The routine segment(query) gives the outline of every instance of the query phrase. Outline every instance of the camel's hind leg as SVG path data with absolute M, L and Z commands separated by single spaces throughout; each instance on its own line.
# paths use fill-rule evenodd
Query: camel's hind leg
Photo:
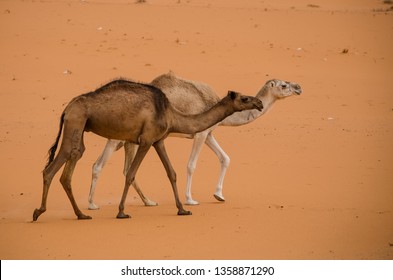
M 46 211 L 46 206 L 48 193 L 52 180 L 54 176 L 62 166 L 63 166 L 67 159 L 67 154 L 62 151 L 59 152 L 59 153 L 53 161 L 44 169 L 43 174 L 43 190 L 41 206 L 39 209 L 35 209 L 34 213 L 33 214 L 33 221 L 36 221 L 40 215 Z
M 61 183 L 63 186 L 64 190 L 65 190 L 74 210 L 75 214 L 78 218 L 79 219 L 91 219 L 91 217 L 86 215 L 82 213 L 77 204 L 72 193 L 71 182 L 72 175 L 76 164 L 78 160 L 78 158 L 73 158 L 68 161 L 67 162 L 60 179 Z
M 46 205 L 49 188 L 52 180 L 54 176 L 62 166 L 67 162 L 60 180 L 71 202 L 75 212 L 79 219 L 88 219 L 89 217 L 82 214 L 76 203 L 71 190 L 71 179 L 76 163 L 81 157 L 84 151 L 83 138 L 83 133 L 86 120 L 77 116 L 69 120 L 66 116 L 64 119 L 64 131 L 62 143 L 58 154 L 55 158 L 43 171 L 43 191 L 41 207 L 33 212 L 33 220 L 36 221 L 40 215 L 46 211 Z M 58 146 L 56 141 L 56 145 L 51 148 L 51 153 L 55 152 L 54 148 Z
M 197 133 L 194 138 L 192 149 L 189 159 L 187 167 L 187 172 L 186 193 L 186 200 L 185 204 L 190 205 L 197 205 L 200 203 L 192 198 L 192 193 L 191 189 L 192 185 L 192 178 L 197 164 L 198 158 L 202 149 L 203 145 L 203 143 L 205 143 L 207 135 L 208 135 L 208 131 L 202 131 L 204 132 Z
M 91 184 L 88 201 L 89 205 L 88 209 L 93 210 L 99 209 L 99 206 L 94 203 L 94 195 L 97 183 L 98 178 L 101 172 L 109 158 L 113 155 L 112 154 L 120 148 L 122 144 L 122 141 L 109 139 L 102 153 L 97 160 L 93 165 L 92 170 L 92 179 Z
M 72 192 L 71 181 L 74 170 L 77 162 L 82 156 L 84 152 L 85 148 L 83 142 L 83 129 L 82 131 L 75 129 L 72 136 L 70 157 L 66 164 L 60 179 L 60 181 L 71 203 L 75 213 L 78 219 L 91 219 L 91 217 L 83 214 L 79 208 L 75 200 Z

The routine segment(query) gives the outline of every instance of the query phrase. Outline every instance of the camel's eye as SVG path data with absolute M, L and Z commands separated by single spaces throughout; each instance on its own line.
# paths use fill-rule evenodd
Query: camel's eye
M 286 89 L 287 88 L 287 84 L 283 84 L 282 86 L 281 84 L 282 89 Z
M 249 98 L 247 97 L 242 97 L 241 100 L 244 104 L 245 103 L 249 102 Z

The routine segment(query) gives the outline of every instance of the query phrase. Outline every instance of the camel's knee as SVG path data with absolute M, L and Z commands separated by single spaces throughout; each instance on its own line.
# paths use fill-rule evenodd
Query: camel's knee
M 225 154 L 224 153 L 220 159 L 221 166 L 224 168 L 228 168 L 230 164 L 230 159 L 228 155 Z
M 80 146 L 82 147 L 72 149 L 70 153 L 70 155 L 69 159 L 72 160 L 76 160 L 76 161 L 80 159 L 82 156 L 85 150 L 84 146 Z
M 197 165 L 196 162 L 189 162 L 187 166 L 187 170 L 188 174 L 193 174 L 195 171 Z
M 49 173 L 47 169 L 48 168 L 44 169 L 42 173 L 43 175 L 43 181 L 44 185 L 50 185 L 53 178 L 53 176 L 50 172 Z
M 62 174 L 62 176 L 60 178 L 60 182 L 64 188 L 70 188 L 71 186 L 71 177 L 64 174 Z
M 102 170 L 102 165 L 98 163 L 98 161 L 94 163 L 92 167 L 92 175 L 93 179 L 97 179 Z
M 85 146 L 83 140 L 83 133 L 82 136 L 78 135 L 77 131 L 74 131 L 74 134 L 71 143 L 71 148 L 69 152 L 69 159 L 72 160 L 79 160 L 82 156 L 85 150 Z

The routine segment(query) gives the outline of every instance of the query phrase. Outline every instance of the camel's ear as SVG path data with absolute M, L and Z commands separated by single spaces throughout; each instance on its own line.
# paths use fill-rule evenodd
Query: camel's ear
M 270 87 L 273 87 L 271 88 L 275 87 L 275 82 L 276 81 L 272 80 L 270 82 Z
M 232 100 L 236 99 L 236 98 L 238 95 L 238 93 L 233 91 L 228 91 L 228 96 L 230 96 Z

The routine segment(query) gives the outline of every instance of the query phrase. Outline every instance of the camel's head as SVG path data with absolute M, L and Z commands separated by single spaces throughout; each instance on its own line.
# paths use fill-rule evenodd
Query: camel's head
M 233 102 L 234 106 L 237 111 L 256 109 L 260 111 L 262 111 L 263 107 L 262 101 L 257 98 L 240 94 L 240 93 L 233 91 L 228 91 L 228 96 Z
M 294 95 L 300 95 L 302 92 L 301 86 L 295 83 L 275 79 L 267 81 L 265 85 L 265 86 L 269 92 L 271 94 L 277 98 L 280 99 L 288 97 Z

